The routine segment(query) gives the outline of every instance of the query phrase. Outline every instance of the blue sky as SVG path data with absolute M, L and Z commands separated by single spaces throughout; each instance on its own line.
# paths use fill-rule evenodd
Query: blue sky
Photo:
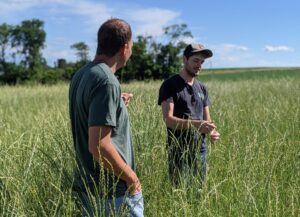
M 20 24 L 22 20 L 37 18 L 45 22 L 44 28 L 47 34 L 46 45 L 43 55 L 51 66 L 59 58 L 64 58 L 71 62 L 76 60 L 75 52 L 69 46 L 82 40 L 90 46 L 90 56 L 93 57 L 96 49 L 96 34 L 100 24 L 112 16 L 124 19 L 130 23 L 135 37 L 140 34 L 154 36 L 157 41 L 162 39 L 162 28 L 168 25 L 186 23 L 194 36 L 193 41 L 201 43 L 213 50 L 214 55 L 206 64 L 205 68 L 236 67 L 258 67 L 262 66 L 271 67 L 300 66 L 300 13 L 300 1 L 296 0 L 189 0 L 182 1 L 170 0 L 155 0 L 131 1 L 125 0 L 121 1 L 113 0 L 98 1 L 94 0 L 0 0 L 0 24 L 5 22 L 13 25 Z

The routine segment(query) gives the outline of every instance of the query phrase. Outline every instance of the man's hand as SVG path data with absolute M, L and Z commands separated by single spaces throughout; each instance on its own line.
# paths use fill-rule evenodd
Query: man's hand
M 200 132 L 206 134 L 211 133 L 214 129 L 215 131 L 216 127 L 213 122 L 205 121 L 201 121 L 201 122 L 198 128 Z
M 121 96 L 126 106 L 128 106 L 129 103 L 131 98 L 133 97 L 133 94 L 131 93 L 121 93 Z
M 141 184 L 137 176 L 136 175 L 135 173 L 134 175 L 130 180 L 126 181 L 127 186 L 129 191 L 131 195 L 137 194 L 137 193 L 141 192 L 142 189 Z
M 217 132 L 215 129 L 211 131 L 209 135 L 210 137 L 210 141 L 213 143 L 217 142 L 220 138 L 220 134 L 221 133 Z

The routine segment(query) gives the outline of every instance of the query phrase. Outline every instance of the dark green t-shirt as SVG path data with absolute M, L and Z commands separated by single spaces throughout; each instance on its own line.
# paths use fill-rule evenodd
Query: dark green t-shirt
M 88 148 L 88 128 L 94 126 L 112 126 L 111 140 L 113 144 L 126 163 L 134 170 L 134 158 L 132 141 L 127 109 L 121 97 L 121 90 L 119 82 L 108 66 L 103 63 L 99 64 L 89 63 L 75 73 L 70 84 L 69 97 L 69 104 L 73 138 L 76 156 L 77 167 L 75 169 L 75 179 L 74 183 L 75 189 L 85 190 L 86 185 L 91 191 L 95 191 L 95 186 L 100 192 L 104 189 L 109 192 L 110 197 L 113 193 L 116 196 L 124 195 L 127 189 L 125 181 L 119 179 L 111 174 L 107 174 L 93 158 Z

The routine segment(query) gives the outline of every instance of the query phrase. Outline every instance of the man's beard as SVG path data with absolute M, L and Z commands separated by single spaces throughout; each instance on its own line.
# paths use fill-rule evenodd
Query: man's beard
M 189 76 L 194 77 L 198 76 L 199 72 L 199 70 L 195 73 L 187 67 L 185 69 L 186 71 Z

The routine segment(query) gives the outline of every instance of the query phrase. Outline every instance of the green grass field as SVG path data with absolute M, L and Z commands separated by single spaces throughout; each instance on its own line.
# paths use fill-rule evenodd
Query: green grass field
M 162 81 L 137 82 L 123 85 L 123 91 L 133 92 L 134 97 L 130 103 L 129 110 L 133 130 L 138 172 L 142 183 L 145 203 L 145 216 L 155 217 L 184 216 L 300 216 L 300 69 L 277 69 L 241 69 L 239 70 L 209 70 L 199 77 L 208 87 L 212 104 L 211 114 L 222 136 L 218 144 L 209 144 L 209 170 L 207 180 L 202 189 L 196 189 L 197 185 L 190 187 L 191 192 L 200 192 L 200 194 L 187 193 L 183 188 L 173 189 L 168 179 L 165 148 L 166 134 L 160 108 L 157 104 L 158 89 Z M 14 87 L 4 86 L 0 87 L 0 216 L 76 216 L 78 210 L 72 197 L 70 184 L 72 177 L 72 169 L 74 164 L 73 147 L 69 124 L 68 107 L 68 84 L 60 84 L 53 86 L 18 86 Z

